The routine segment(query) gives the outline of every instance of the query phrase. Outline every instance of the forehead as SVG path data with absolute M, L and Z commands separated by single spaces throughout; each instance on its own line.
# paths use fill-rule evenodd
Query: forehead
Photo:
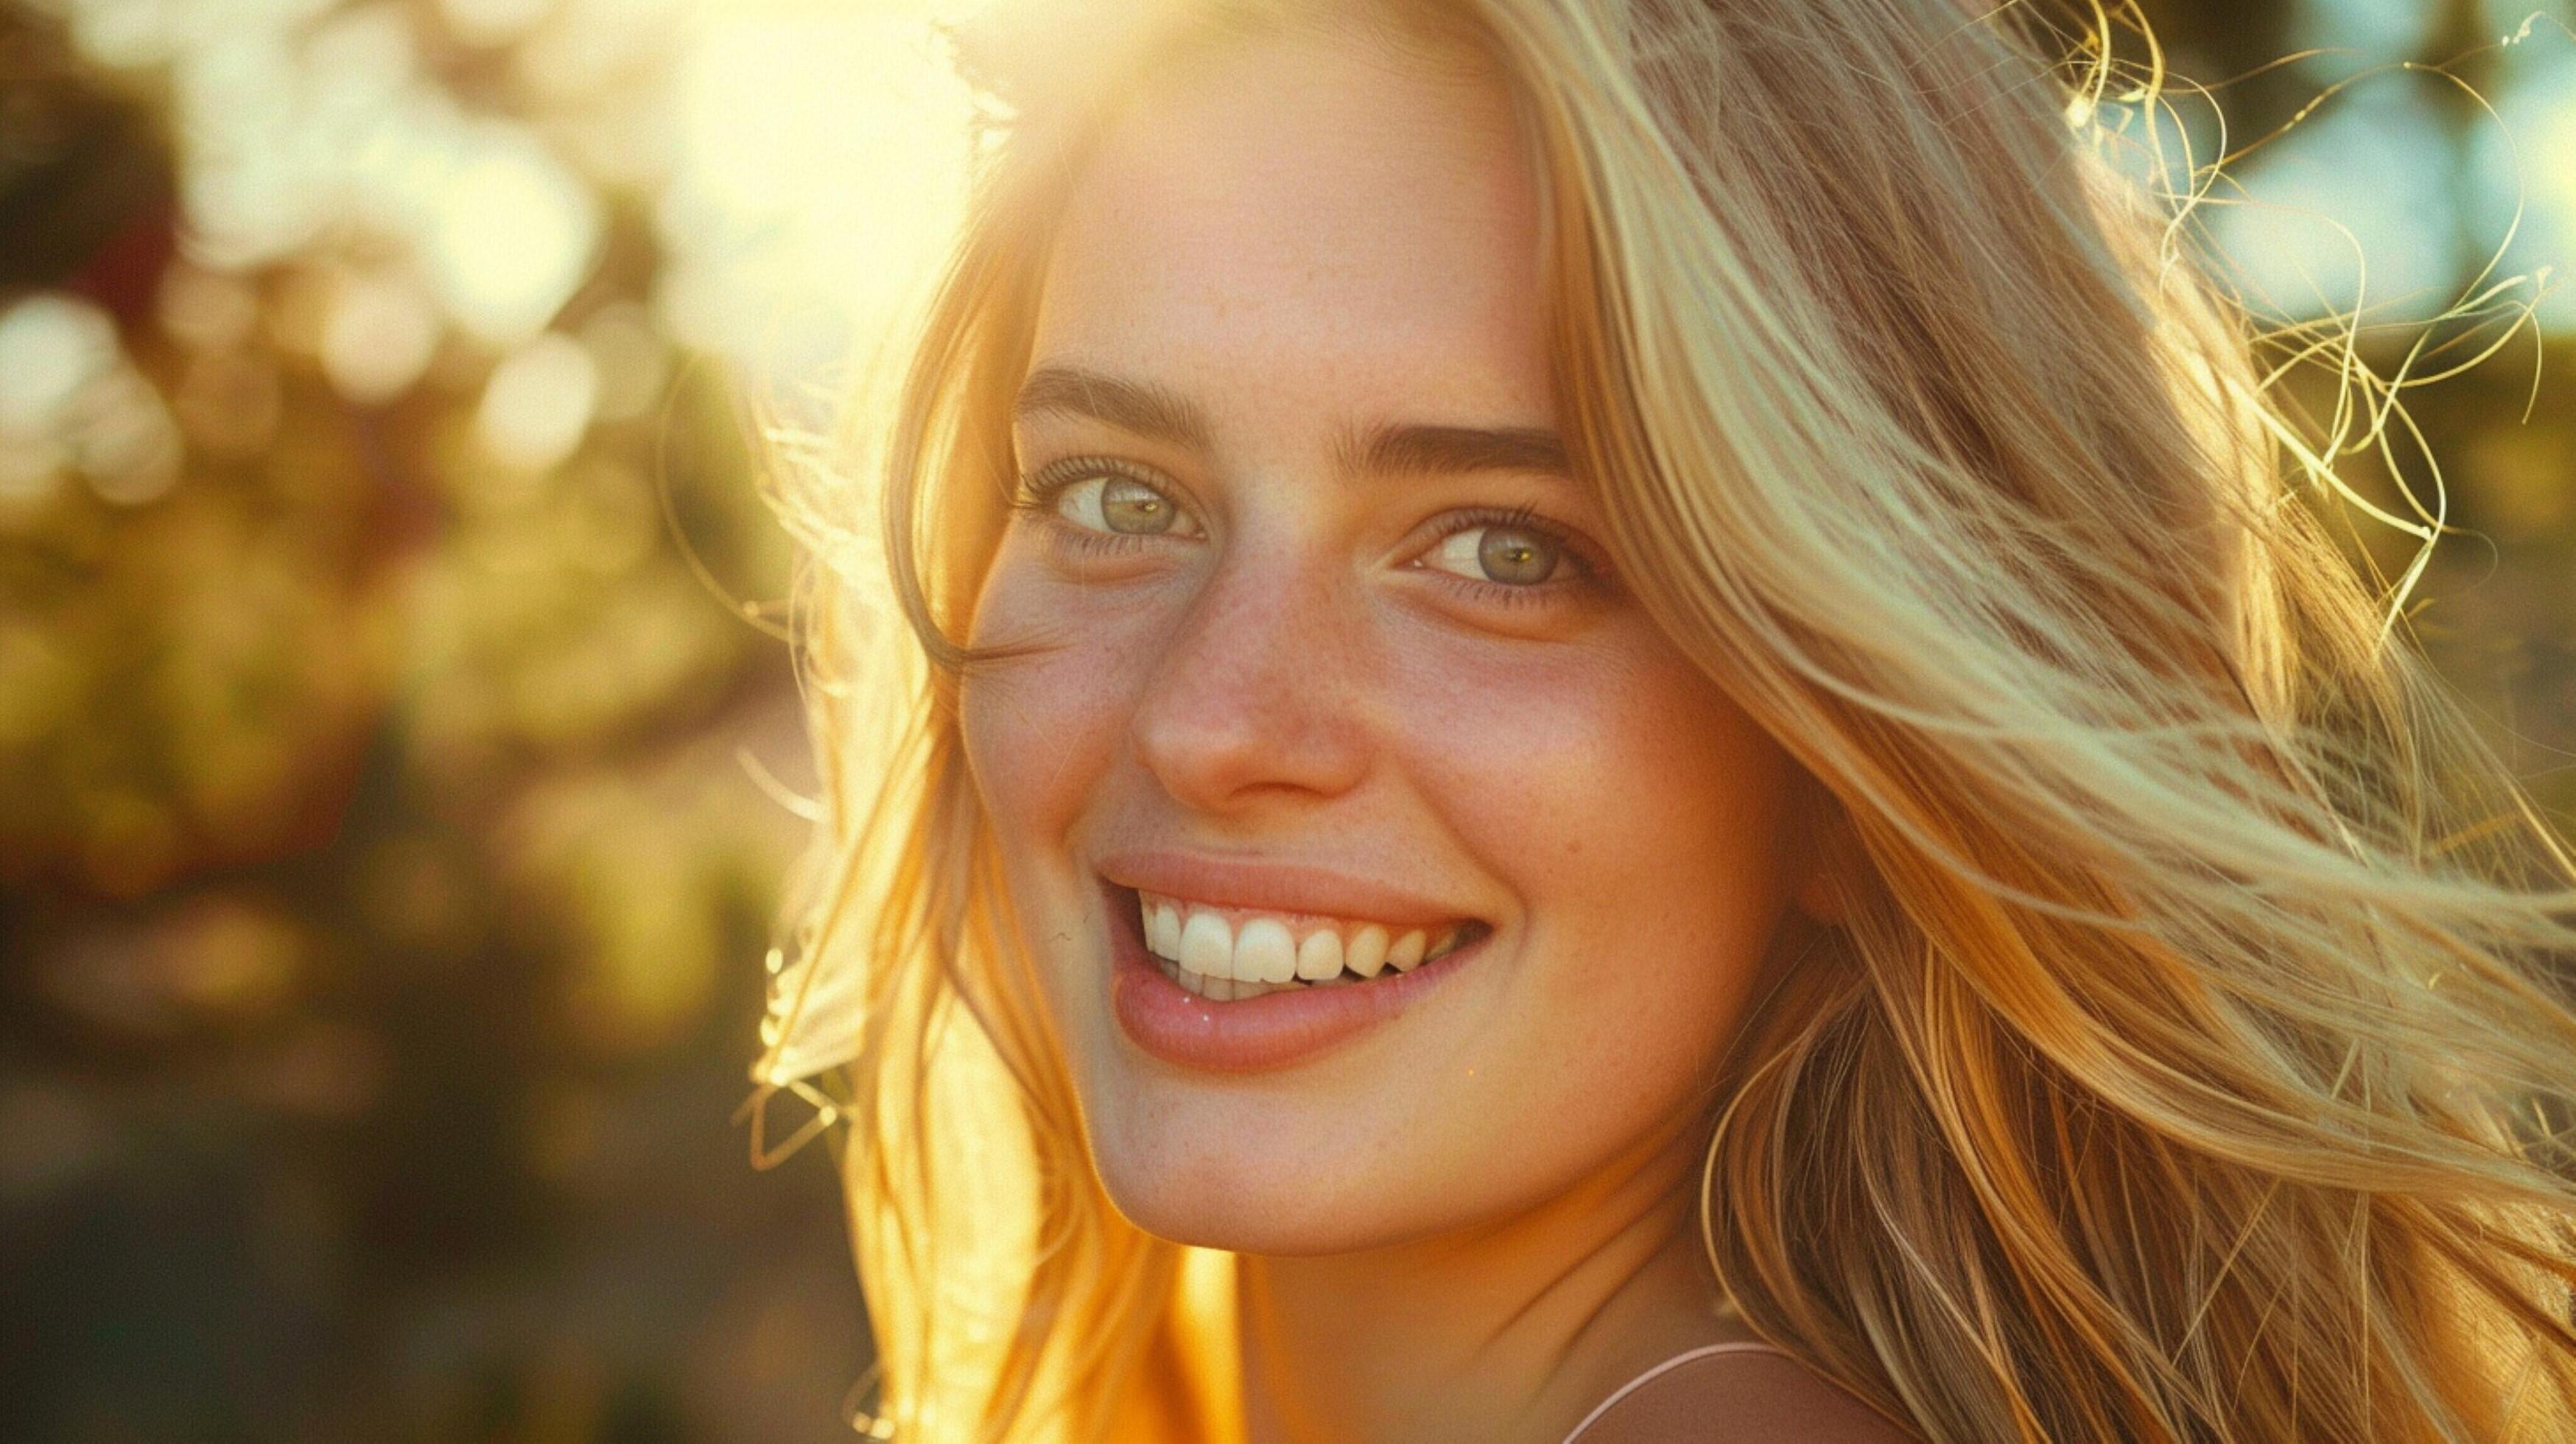
M 1392 51 L 1376 39 L 1303 33 L 1228 40 L 1155 73 L 1104 132 L 1077 179 L 1046 273 L 1034 353 L 1039 362 L 1068 359 L 1149 379 L 1210 400 L 1237 383 L 1255 383 L 1274 401 L 1310 400 L 1326 407 L 1474 412 L 1473 420 L 1543 420 L 1548 406 L 1533 187 L 1503 82 L 1475 68 Z

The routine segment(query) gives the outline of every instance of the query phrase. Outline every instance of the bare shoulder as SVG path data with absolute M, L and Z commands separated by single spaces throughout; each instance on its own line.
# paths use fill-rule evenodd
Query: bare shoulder
M 1765 1349 L 1731 1349 L 1675 1363 L 1630 1388 L 1577 1433 L 1576 1444 L 1719 1444 L 1795 1439 L 1811 1444 L 1915 1444 L 1916 1436 L 1898 1427 L 1789 1356 Z

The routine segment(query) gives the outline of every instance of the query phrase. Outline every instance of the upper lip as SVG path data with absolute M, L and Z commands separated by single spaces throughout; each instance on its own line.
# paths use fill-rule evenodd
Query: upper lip
M 1095 864 L 1100 875 L 1118 885 L 1223 907 L 1305 914 L 1426 927 L 1467 919 L 1469 914 L 1397 885 L 1324 866 L 1283 861 L 1166 850 L 1134 850 L 1103 856 Z

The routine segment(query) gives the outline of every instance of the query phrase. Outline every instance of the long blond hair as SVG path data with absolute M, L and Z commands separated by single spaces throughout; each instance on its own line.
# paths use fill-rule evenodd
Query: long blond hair
M 1089 1169 L 1070 1078 L 1038 1011 L 956 732 L 969 609 L 1006 514 L 1010 401 L 1024 369 L 1048 227 L 1122 81 L 1177 46 L 1275 23 L 1353 24 L 1471 47 L 1513 87 L 1538 180 L 1560 422 L 1640 602 L 1812 775 L 1832 865 L 1835 921 L 1793 940 L 1729 1057 L 1730 1096 L 1708 1147 L 1702 1222 L 1715 1275 L 1756 1329 L 1887 1414 L 1941 1440 L 2576 1438 L 2576 1197 L 2565 1134 L 2576 1071 L 2576 871 L 2329 537 L 2341 436 L 2294 426 L 2256 369 L 2246 324 L 2191 263 L 2178 216 L 2107 157 L 2097 114 L 2117 75 L 2107 22 L 2074 59 L 2025 10 L 1975 18 L 1945 0 L 1469 0 L 1401 5 L 1170 2 L 1098 7 L 1030 42 L 960 240 L 890 404 L 778 470 L 776 504 L 805 543 L 796 612 L 825 812 L 801 879 L 756 1079 L 839 1123 L 854 1236 L 882 1371 L 879 1430 L 910 1438 L 1239 1438 L 1225 1257 L 1157 1241 L 1121 1218 Z

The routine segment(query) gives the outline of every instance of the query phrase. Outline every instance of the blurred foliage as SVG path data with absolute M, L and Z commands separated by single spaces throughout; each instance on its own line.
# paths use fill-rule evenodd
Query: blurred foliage
M 10 1438 L 827 1439 L 867 1356 L 826 1149 L 752 1177 L 739 1124 L 778 880 L 804 826 L 787 804 L 811 776 L 787 656 L 773 634 L 787 550 L 757 501 L 732 396 L 753 343 L 830 347 L 738 301 L 789 264 L 849 270 L 848 258 L 779 237 L 807 211 L 827 230 L 912 206 L 843 196 L 781 147 L 842 62 L 789 23 L 708 39 L 700 0 L 0 0 L 0 1435 Z M 2413 623 L 2550 806 L 2576 809 L 2576 349 L 2568 326 L 2408 399 L 2449 489 L 2454 525 L 2420 591 Z M 2149 5 L 2179 71 L 2213 81 L 2237 137 L 2267 133 L 2344 72 L 2475 50 L 2515 17 L 2468 0 Z M 2411 128 L 2460 197 L 2409 216 L 2456 285 L 2501 237 L 2472 157 L 2483 115 L 2438 85 Z M 2481 90 L 2576 103 L 2512 67 L 2563 60 L 2565 45 L 2539 60 L 2491 49 L 2460 68 Z M 2576 195 L 2576 151 L 2537 146 L 2536 195 Z M 2377 497 L 2433 482 L 2414 460 L 2393 476 L 2362 458 L 2353 478 Z M 2349 55 L 2263 67 L 2343 29 L 2367 42 Z M 2405 537 L 2369 530 L 2356 544 L 2392 576 L 2406 565 Z M 733 90 L 686 69 L 691 44 L 723 52 Z M 896 5 L 848 6 L 862 50 Z M 2332 377 L 2291 378 L 2311 412 L 2330 409 Z M 2394 366 L 2402 326 L 2365 351 Z
M 441 244 L 518 224 L 504 183 L 497 217 L 431 217 L 422 236 L 376 215 L 217 254 L 183 208 L 190 148 L 169 139 L 209 61 L 111 65 L 113 14 L 0 9 L 0 1291 L 0 1436 L 16 1438 L 830 1438 L 867 1354 L 825 1149 L 755 1177 L 739 1123 L 777 883 L 804 827 L 761 784 L 807 773 L 785 650 L 729 598 L 780 594 L 786 546 L 755 497 L 727 374 L 670 342 L 652 308 L 662 254 L 646 187 L 567 163 L 598 226 L 528 321 L 493 328 L 490 295 L 425 283 Z M 326 92 L 392 33 L 419 53 L 379 94 L 449 94 L 530 138 L 565 120 L 501 78 L 516 47 L 459 34 L 470 8 L 302 6 L 271 21 Z M 669 72 L 641 46 L 579 108 L 668 105 Z M 199 48 L 256 71 L 262 52 L 220 33 Z

